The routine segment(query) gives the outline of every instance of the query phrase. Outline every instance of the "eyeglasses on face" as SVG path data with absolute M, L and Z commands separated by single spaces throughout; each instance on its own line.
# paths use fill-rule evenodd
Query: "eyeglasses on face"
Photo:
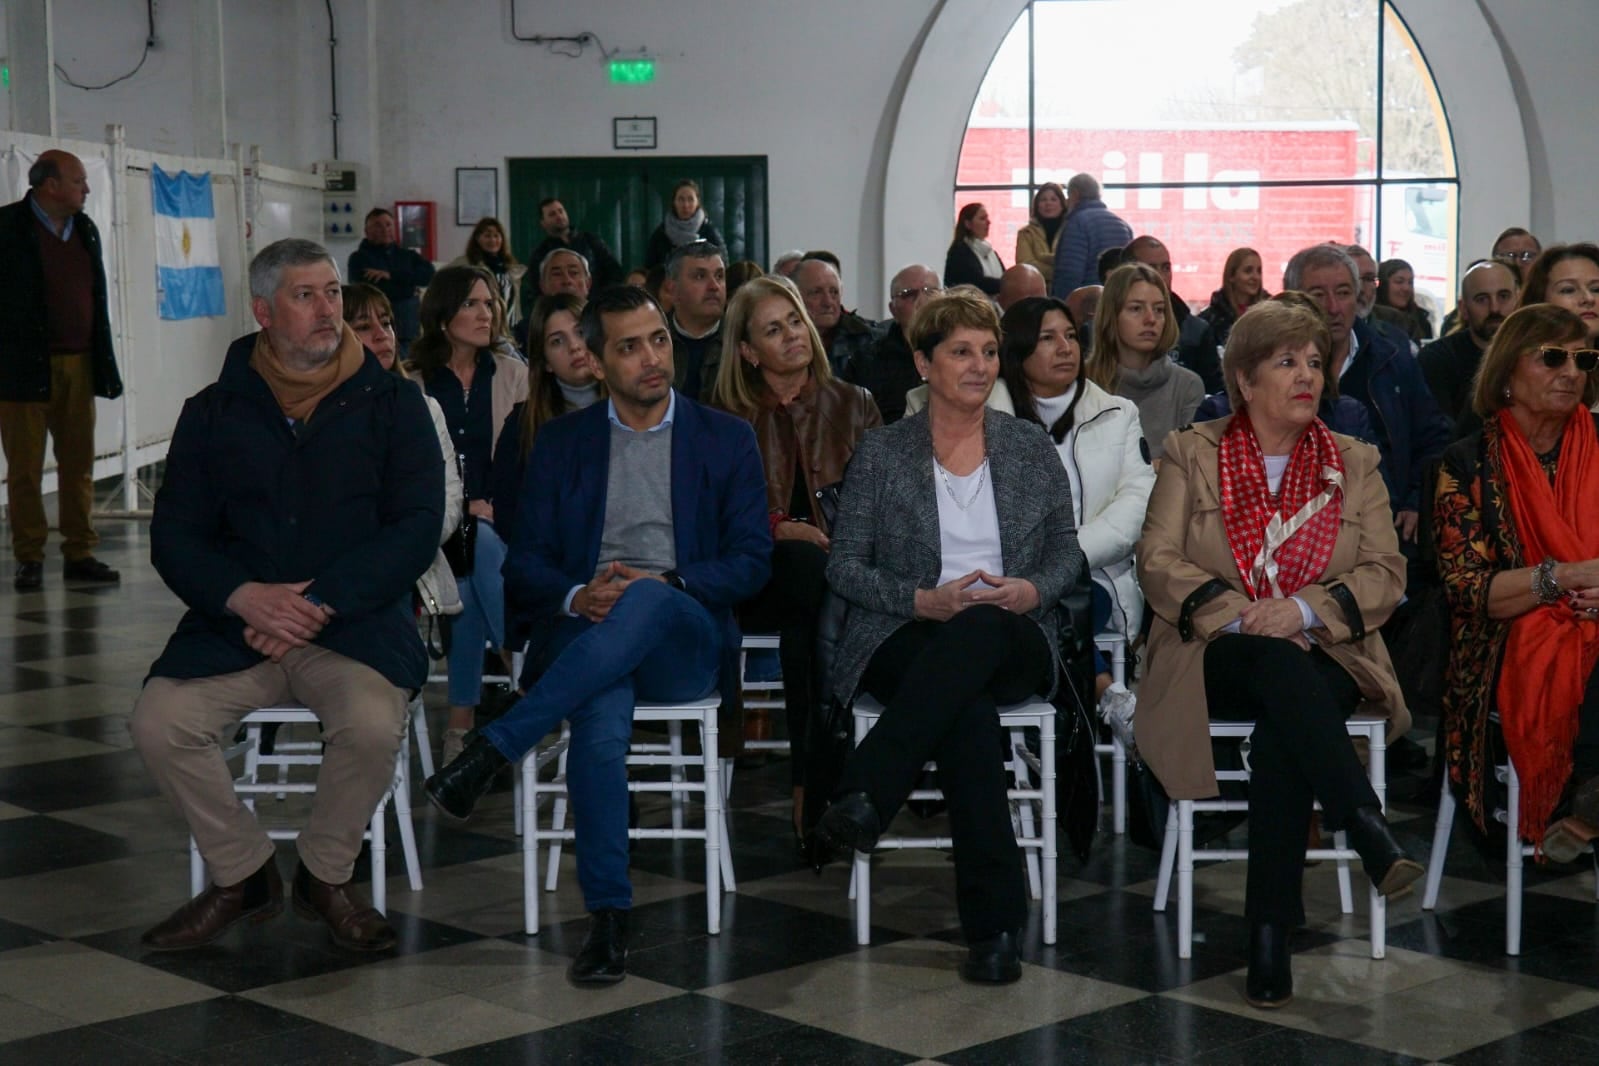
M 1537 354 L 1545 366 L 1551 369 L 1562 369 L 1566 364 L 1568 356 L 1574 359 L 1577 369 L 1585 373 L 1592 372 L 1599 364 L 1599 350 L 1591 349 L 1581 349 L 1574 352 L 1560 346 L 1546 345 L 1537 349 Z
M 943 291 L 941 288 L 933 286 L 915 288 L 905 288 L 892 291 L 890 296 L 894 299 L 907 300 L 915 299 L 924 294 L 930 296 L 937 295 Z
M 1503 252 L 1493 255 L 1494 259 L 1502 262 L 1527 264 L 1538 258 L 1539 252 L 1531 250 L 1516 252 Z

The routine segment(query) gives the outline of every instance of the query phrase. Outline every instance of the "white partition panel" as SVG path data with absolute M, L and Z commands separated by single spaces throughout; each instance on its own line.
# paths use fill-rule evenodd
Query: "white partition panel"
M 83 159 L 91 189 L 86 209 L 102 233 L 114 343 L 126 387 L 123 399 L 97 401 L 96 478 L 127 474 L 162 458 L 185 399 L 215 380 L 231 340 L 256 329 L 247 298 L 247 264 L 253 248 L 290 235 L 318 240 L 321 228 L 320 180 L 314 175 L 261 163 L 258 150 L 251 150 L 248 171 L 241 151 L 232 159 L 193 158 L 129 149 L 122 144 L 120 127 L 108 127 L 107 142 L 87 142 L 0 130 L 0 198 L 11 203 L 26 191 L 26 169 L 42 150 L 57 146 Z M 162 319 L 158 313 L 151 171 L 157 164 L 166 172 L 210 173 L 226 308 L 223 316 L 173 321 Z M 141 504 L 131 476 L 124 488 L 121 506 L 132 511 Z M 47 458 L 45 492 L 54 491 L 53 460 Z M 257 210 L 252 218 L 246 200 Z

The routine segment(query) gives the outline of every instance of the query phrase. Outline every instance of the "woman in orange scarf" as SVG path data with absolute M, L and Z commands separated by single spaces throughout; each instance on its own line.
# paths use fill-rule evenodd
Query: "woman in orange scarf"
M 1444 748 L 1451 786 L 1462 796 L 1479 830 L 1485 831 L 1498 801 L 1492 768 L 1507 751 L 1521 781 L 1521 833 L 1557 862 L 1573 860 L 1599 828 L 1599 681 L 1594 675 L 1599 656 L 1599 435 L 1589 407 L 1599 395 L 1598 357 L 1581 317 L 1549 303 L 1522 307 L 1505 321 L 1485 354 L 1475 383 L 1473 405 L 1485 427 L 1446 451 L 1437 491 L 1435 526 L 1439 568 L 1452 609 L 1451 656 L 1443 703 Z M 1549 824 L 1566 795 L 1573 817 Z M 1498 712 L 1500 730 L 1489 727 L 1492 712 Z

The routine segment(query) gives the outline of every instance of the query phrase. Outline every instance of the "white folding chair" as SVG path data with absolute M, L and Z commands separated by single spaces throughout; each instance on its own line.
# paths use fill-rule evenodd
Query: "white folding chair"
M 1494 810 L 1494 818 L 1506 826 L 1506 914 L 1505 929 L 1506 955 L 1521 955 L 1521 937 L 1524 860 L 1535 853 L 1533 846 L 1522 842 L 1519 831 L 1520 811 L 1520 782 L 1513 763 L 1507 759 L 1505 763 L 1495 767 L 1495 777 L 1506 786 L 1506 808 Z M 1424 910 L 1435 910 L 1457 804 L 1446 778 L 1443 784 L 1428 868 L 1423 905 Z M 1599 901 L 1599 868 L 1595 869 L 1595 898 Z
M 1193 873 L 1195 861 L 1247 860 L 1248 850 L 1232 848 L 1194 848 L 1193 842 L 1195 812 L 1247 811 L 1247 800 L 1173 800 L 1169 808 L 1153 908 L 1159 913 L 1166 910 L 1174 864 L 1178 883 L 1178 954 L 1183 960 L 1192 956 L 1193 896 Z M 1344 723 L 1351 737 L 1365 737 L 1368 744 L 1368 777 L 1381 805 L 1386 808 L 1386 718 L 1358 714 Z M 1341 832 L 1335 834 L 1334 847 L 1306 851 L 1307 859 L 1336 860 L 1342 913 L 1354 912 L 1349 862 L 1358 857 Z M 1374 886 L 1370 889 L 1371 958 L 1385 958 L 1386 902 Z M 1245 739 L 1253 732 L 1254 722 L 1210 721 L 1210 737 Z M 1249 780 L 1248 767 L 1240 771 L 1217 770 L 1218 782 Z
M 1008 768 L 1014 784 L 1006 793 L 1012 805 L 1012 823 L 1026 858 L 1030 892 L 1034 899 L 1042 898 L 1044 944 L 1056 943 L 1058 901 L 1055 784 L 1055 708 L 1047 702 L 1036 701 L 999 708 L 1000 725 L 1008 731 Z M 855 853 L 849 896 L 855 901 L 857 944 L 870 944 L 870 853 Z M 954 847 L 950 837 L 910 836 L 884 833 L 873 850 L 882 851 L 913 848 L 942 849 Z M 883 712 L 883 706 L 864 693 L 856 698 L 853 708 L 855 741 L 858 746 Z M 1037 728 L 1040 734 L 1040 756 L 1034 757 L 1024 743 L 1024 729 Z M 908 798 L 915 800 L 944 798 L 938 789 L 917 789 Z
M 247 732 L 243 742 L 225 750 L 225 758 L 244 757 L 244 770 L 234 782 L 234 791 L 244 797 L 243 803 L 255 812 L 257 796 L 271 793 L 282 799 L 287 793 L 310 794 L 318 790 L 316 781 L 297 782 L 287 779 L 290 766 L 320 766 L 323 760 L 321 740 L 292 740 L 281 727 L 270 754 L 261 752 L 262 727 L 270 723 L 286 726 L 320 723 L 313 712 L 304 707 L 275 707 L 253 710 L 239 720 Z M 410 803 L 410 732 L 408 727 L 396 753 L 394 778 L 388 791 L 380 798 L 363 838 L 369 842 L 373 907 L 386 914 L 387 845 L 385 812 L 392 799 L 411 891 L 420 891 L 423 887 Z M 207 886 L 206 866 L 193 836 L 189 837 L 191 894 L 197 897 Z M 266 831 L 271 840 L 293 840 L 299 836 L 299 829 L 276 828 Z M 279 767 L 278 781 L 262 782 L 262 767 Z
M 634 722 L 664 722 L 668 727 L 667 742 L 633 742 L 626 762 L 630 766 L 668 766 L 669 778 L 666 782 L 629 780 L 629 791 L 667 793 L 672 797 L 673 825 L 668 829 L 630 828 L 630 839 L 704 840 L 708 932 L 714 936 L 720 932 L 721 893 L 735 891 L 730 851 L 724 845 L 726 823 L 717 718 L 722 698 L 717 695 L 681 703 L 640 703 L 635 707 Z M 521 761 L 518 803 L 522 828 L 525 933 L 530 936 L 538 933 L 538 851 L 541 840 L 550 842 L 551 858 L 545 890 L 555 889 L 560 846 L 576 836 L 565 824 L 568 797 L 565 770 L 569 735 L 563 726 L 562 738 L 550 746 L 532 751 Z M 690 793 L 701 795 L 705 820 L 699 829 L 686 825 L 682 804 Z M 685 722 L 698 727 L 702 748 L 700 755 L 683 755 L 681 730 Z M 545 796 L 554 797 L 551 828 L 541 828 L 536 813 Z M 541 782 L 538 771 L 553 758 L 559 762 L 553 779 Z M 691 765 L 701 768 L 698 780 L 686 773 Z
M 743 634 L 738 674 L 743 688 L 743 704 L 746 710 L 782 711 L 786 706 L 783 698 L 784 680 L 754 681 L 747 679 L 748 655 L 751 650 L 777 651 L 781 645 L 778 634 Z M 746 740 L 742 748 L 747 752 L 760 751 L 791 752 L 791 739 Z
M 1127 770 L 1127 751 L 1119 738 L 1113 734 L 1109 743 L 1095 743 L 1095 755 L 1109 755 L 1111 760 L 1112 778 L 1110 789 L 1113 818 L 1113 833 L 1120 836 L 1126 832 Z M 1108 633 L 1095 636 L 1096 646 L 1111 659 L 1113 682 L 1126 687 L 1127 639 L 1120 634 Z M 1103 777 L 1099 794 L 1104 797 Z

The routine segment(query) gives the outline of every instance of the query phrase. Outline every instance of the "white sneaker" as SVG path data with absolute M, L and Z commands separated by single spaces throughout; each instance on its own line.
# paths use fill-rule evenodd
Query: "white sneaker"
M 1101 718 L 1130 753 L 1135 749 L 1133 722 L 1136 706 L 1136 694 L 1119 685 L 1112 685 L 1101 697 L 1098 709 Z

